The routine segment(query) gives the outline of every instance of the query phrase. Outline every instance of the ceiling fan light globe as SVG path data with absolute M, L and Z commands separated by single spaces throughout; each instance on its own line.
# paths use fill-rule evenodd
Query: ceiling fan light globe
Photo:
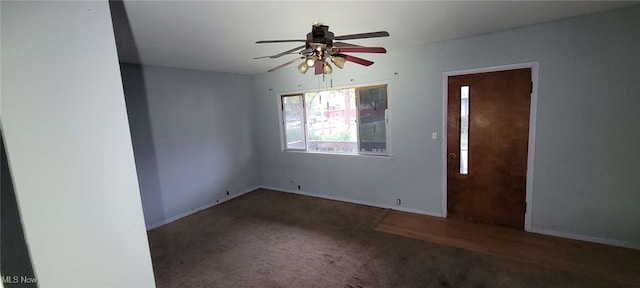
M 309 66 L 306 65 L 306 62 L 302 62 L 301 64 L 297 66 L 298 72 L 302 74 L 305 74 L 307 71 L 309 67 Z
M 314 56 L 309 56 L 311 57 L 307 57 L 307 60 L 306 58 L 305 62 L 308 67 L 314 67 L 316 62 L 316 60 Z
M 324 62 L 323 67 L 323 73 L 326 74 L 331 74 L 332 72 L 332 67 L 326 62 Z
M 336 66 L 337 67 L 341 69 L 343 68 L 346 61 L 346 59 L 342 57 L 336 56 L 335 56 L 331 58 L 331 62 L 335 64 Z

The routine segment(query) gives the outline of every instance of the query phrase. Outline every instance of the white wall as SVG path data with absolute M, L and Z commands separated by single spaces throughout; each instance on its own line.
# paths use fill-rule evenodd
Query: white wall
M 281 152 L 278 116 L 278 93 L 328 87 L 330 82 L 322 82 L 319 76 L 297 74 L 294 65 L 289 69 L 254 76 L 257 122 L 257 153 L 260 157 L 260 182 L 267 186 L 296 191 L 299 184 L 304 192 L 326 197 L 343 198 L 383 205 L 394 205 L 397 198 L 402 199 L 403 207 L 433 214 L 442 213 L 442 149 L 440 141 L 430 140 L 432 130 L 442 134 L 443 72 L 527 62 L 539 62 L 539 83 L 532 223 L 535 231 L 632 247 L 640 247 L 640 208 L 640 179 L 636 175 L 640 168 L 637 146 L 640 141 L 640 56 L 640 5 L 631 8 L 434 44 L 410 49 L 394 51 L 386 55 L 365 55 L 377 63 L 366 69 L 348 62 L 344 70 L 335 69 L 331 77 L 334 86 L 390 81 L 389 104 L 392 115 L 391 125 L 394 159 Z
M 2 123 L 6 141 L 9 162 L 14 178 L 17 197 L 39 287 L 154 287 L 154 280 L 144 223 L 122 87 L 108 3 L 104 1 L 96 2 L 2 2 Z
M 209 206 L 254 189 L 257 185 L 256 166 L 253 151 L 253 101 L 250 76 L 190 70 L 122 64 L 122 75 L 145 218 L 147 227 L 156 227 L 190 213 L 195 209 Z

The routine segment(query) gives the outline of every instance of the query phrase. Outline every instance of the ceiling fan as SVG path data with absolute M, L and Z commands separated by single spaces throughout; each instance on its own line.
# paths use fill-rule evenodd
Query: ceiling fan
M 314 67 L 315 71 L 315 75 L 324 74 L 331 74 L 333 70 L 328 61 L 330 61 L 339 68 L 342 69 L 347 61 L 366 66 L 372 65 L 375 62 L 345 54 L 343 53 L 386 53 L 386 49 L 382 47 L 365 47 L 343 42 L 333 42 L 336 41 L 382 37 L 386 37 L 390 34 L 385 31 L 355 34 L 339 36 L 335 37 L 333 32 L 329 31 L 329 27 L 316 22 L 312 26 L 312 31 L 308 33 L 306 40 L 275 40 L 257 41 L 255 44 L 294 42 L 304 42 L 305 44 L 275 55 L 258 57 L 253 59 L 270 58 L 278 58 L 286 55 L 299 54 L 299 57 L 268 70 L 270 72 L 280 69 L 291 64 L 300 59 L 305 59 L 297 68 L 301 74 L 305 74 L 309 68 Z

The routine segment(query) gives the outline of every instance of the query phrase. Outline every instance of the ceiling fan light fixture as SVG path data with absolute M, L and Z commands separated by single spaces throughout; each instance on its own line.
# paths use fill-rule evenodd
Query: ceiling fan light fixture
M 341 69 L 343 68 L 346 61 L 346 59 L 342 57 L 338 56 L 333 56 L 335 57 L 331 57 L 331 62 L 335 64 L 336 66 L 337 67 Z
M 306 73 L 309 67 L 310 66 L 307 66 L 306 62 L 307 61 L 303 62 L 299 65 L 298 66 L 297 68 L 299 73 L 304 74 Z
M 316 58 L 314 56 L 310 56 L 306 58 L 305 62 L 308 67 L 314 67 L 316 62 Z
M 323 65 L 323 73 L 326 74 L 331 74 L 333 69 L 332 68 L 327 62 L 324 62 Z

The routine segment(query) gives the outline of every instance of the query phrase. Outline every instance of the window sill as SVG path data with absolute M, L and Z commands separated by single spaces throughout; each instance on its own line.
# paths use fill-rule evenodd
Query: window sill
M 300 154 L 323 155 L 327 155 L 345 157 L 361 157 L 368 158 L 389 159 L 394 159 L 394 155 L 374 154 L 362 154 L 340 153 L 322 152 L 318 152 L 299 150 L 281 150 L 281 152 L 285 153 Z

